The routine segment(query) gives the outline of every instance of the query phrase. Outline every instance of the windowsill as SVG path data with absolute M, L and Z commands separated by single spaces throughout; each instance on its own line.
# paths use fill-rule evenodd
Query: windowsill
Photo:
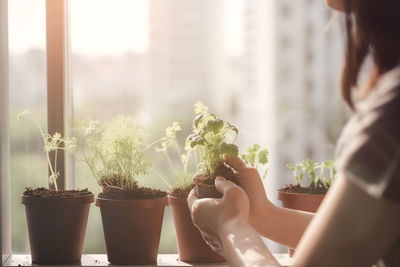
M 191 264 L 179 261 L 177 254 L 160 254 L 158 258 L 158 262 L 157 266 L 209 266 L 217 266 L 221 267 L 228 266 L 228 263 L 216 264 Z M 110 266 L 107 260 L 107 255 L 103 254 L 87 254 L 82 256 L 81 266 Z M 32 266 L 30 255 L 12 255 L 10 259 L 6 262 L 4 266 Z M 290 266 L 292 261 L 288 254 L 274 254 L 275 257 L 282 266 Z

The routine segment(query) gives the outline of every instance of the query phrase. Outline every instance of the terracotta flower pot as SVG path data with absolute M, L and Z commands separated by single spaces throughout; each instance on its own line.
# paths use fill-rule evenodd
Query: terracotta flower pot
M 31 254 L 33 263 L 38 264 L 75 264 L 80 262 L 86 229 L 88 216 L 90 205 L 94 200 L 94 194 L 70 198 L 41 198 L 22 195 L 22 203 L 25 207 Z
M 226 261 L 224 257 L 212 251 L 202 238 L 200 233 L 198 229 L 193 225 L 187 203 L 187 200 L 184 198 L 177 198 L 172 196 L 168 196 L 169 204 L 172 208 L 176 232 L 177 238 L 177 243 L 179 255 L 179 258 L 181 261 L 194 263 L 217 263 Z
M 278 191 L 278 200 L 282 201 L 282 206 L 286 208 L 301 210 L 311 212 L 316 212 L 323 199 L 325 196 L 325 194 L 307 194 L 295 193 L 291 193 L 280 191 Z
M 162 198 L 141 200 L 116 200 L 100 198 L 96 198 L 96 206 L 100 207 L 103 225 L 108 261 L 112 264 L 128 265 L 137 264 L 156 264 L 163 218 L 165 206 L 169 203 L 167 197 Z
M 196 190 L 199 198 L 221 198 L 222 196 L 222 194 L 218 191 L 214 185 L 201 184 L 197 184 L 196 186 Z

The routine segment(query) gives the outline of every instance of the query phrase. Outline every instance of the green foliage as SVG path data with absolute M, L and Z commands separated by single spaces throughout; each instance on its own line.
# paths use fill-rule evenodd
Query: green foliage
M 137 183 L 136 176 L 147 174 L 151 165 L 144 152 L 153 144 L 147 145 L 147 135 L 139 123 L 129 116 L 120 115 L 109 122 L 101 123 L 98 121 L 81 121 L 76 129 L 81 141 L 87 145 L 89 153 L 81 150 L 85 162 L 88 166 L 98 183 L 103 189 L 115 186 L 120 187 L 125 190 L 135 187 Z
M 31 113 L 29 110 L 25 110 L 17 116 L 17 120 L 23 121 L 26 117 L 30 115 L 40 132 L 43 142 L 43 150 L 45 151 L 46 155 L 47 162 L 50 172 L 48 179 L 50 184 L 54 185 L 56 191 L 58 191 L 57 180 L 61 173 L 57 170 L 57 165 L 58 151 L 63 150 L 69 152 L 74 152 L 77 147 L 77 140 L 74 138 L 63 138 L 61 134 L 57 132 L 52 135 L 44 132 L 43 128 L 40 125 L 35 117 Z M 53 156 L 53 161 L 51 160 L 51 156 Z
M 286 166 L 288 168 L 292 171 L 294 177 L 297 183 L 299 186 L 304 178 L 304 172 L 302 171 L 302 167 L 301 163 L 287 163 Z
M 335 168 L 335 164 L 334 160 L 327 160 L 317 165 L 317 167 L 320 171 L 319 175 L 321 178 L 320 178 L 327 187 L 328 187 L 332 184 L 337 172 Z M 321 179 L 323 178 L 321 177 L 325 177 L 325 179 Z M 327 171 L 327 175 L 326 173 Z
M 191 156 L 192 150 L 190 146 L 185 146 L 184 153 L 181 152 L 182 150 L 177 141 L 176 137 L 176 133 L 182 130 L 181 125 L 177 122 L 173 122 L 171 126 L 167 127 L 165 130 L 165 134 L 166 134 L 164 138 L 162 138 L 161 146 L 155 148 L 157 152 L 163 153 L 165 156 L 169 165 L 175 176 L 174 187 L 186 186 L 190 184 L 193 173 L 188 171 L 188 167 Z M 176 150 L 174 152 L 179 155 L 181 165 L 181 168 L 177 168 L 173 165 L 168 151 L 172 149 Z
M 305 177 L 307 177 L 310 179 L 312 187 L 320 183 L 324 184 L 328 188 L 332 183 L 336 174 L 336 171 L 334 165 L 334 161 L 332 160 L 325 161 L 321 163 L 316 162 L 313 160 L 307 159 L 299 163 L 288 163 L 286 166 L 291 170 L 296 181 L 299 186 Z
M 197 102 L 194 107 L 196 116 L 193 123 L 193 133 L 187 137 L 187 146 L 198 150 L 202 159 L 202 166 L 198 167 L 204 168 L 213 175 L 216 169 L 223 161 L 223 155 L 226 155 L 230 157 L 238 157 L 238 147 L 233 144 L 238 134 L 238 129 L 229 123 L 217 118 L 214 114 L 209 113 L 209 108 L 200 102 Z
M 244 162 L 257 169 L 261 168 L 261 166 L 267 165 L 269 152 L 266 148 L 260 148 L 262 147 L 258 144 L 252 144 L 254 145 L 248 147 L 245 153 L 240 156 Z M 265 179 L 268 174 L 268 169 L 266 168 L 263 174 L 262 178 Z

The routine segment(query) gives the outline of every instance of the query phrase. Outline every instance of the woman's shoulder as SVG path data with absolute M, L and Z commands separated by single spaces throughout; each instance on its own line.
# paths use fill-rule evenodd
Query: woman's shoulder
M 347 173 L 350 178 L 363 188 L 365 191 L 378 198 L 386 197 L 400 202 L 400 89 L 400 67 L 396 67 L 381 77 L 373 91 L 368 96 L 368 97 L 357 105 L 355 114 L 343 133 L 338 149 L 337 160 L 337 165 L 338 169 Z
M 363 117 L 369 115 L 377 115 L 381 114 L 383 116 L 389 115 L 392 113 L 398 113 L 400 110 L 400 63 L 398 66 L 387 72 L 379 79 L 375 87 L 369 94 L 366 98 L 358 103 L 356 107 L 357 108 L 356 115 Z
M 382 92 L 383 93 L 387 93 L 393 91 L 393 90 L 398 91 L 400 87 L 400 65 L 399 63 L 396 67 L 390 70 L 384 74 L 382 76 L 378 81 L 376 87 L 376 91 Z

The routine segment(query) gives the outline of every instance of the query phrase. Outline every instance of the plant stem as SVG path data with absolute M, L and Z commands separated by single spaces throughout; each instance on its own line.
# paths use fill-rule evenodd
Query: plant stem
M 167 151 L 165 149 L 164 153 L 166 157 L 170 167 L 172 171 L 174 171 L 174 167 Z
M 162 138 L 161 138 L 153 142 L 148 145 L 141 151 L 142 153 L 149 149 L 150 148 L 154 145 L 160 142 L 165 140 L 166 138 L 164 137 Z
M 57 162 L 58 150 L 56 147 L 54 154 L 55 152 L 54 161 L 54 169 L 57 170 Z M 52 181 L 56 190 L 57 192 L 58 190 L 57 180 L 54 177 L 54 180 Z M 55 177 L 57 176 L 53 176 Z
M 48 135 L 45 135 L 43 130 L 39 123 L 35 117 L 36 116 L 31 115 L 32 118 L 34 122 L 39 129 L 43 142 L 44 146 L 46 146 L 46 144 L 48 141 L 47 139 L 46 141 L 46 136 L 48 139 Z M 53 169 L 50 158 L 49 154 L 49 150 L 48 152 L 46 148 L 46 155 L 47 161 L 50 171 L 53 177 L 55 175 L 55 171 Z
M 151 170 L 160 178 L 161 178 L 162 181 L 166 184 L 169 189 L 172 189 L 172 187 L 170 183 L 160 174 L 153 168 Z

